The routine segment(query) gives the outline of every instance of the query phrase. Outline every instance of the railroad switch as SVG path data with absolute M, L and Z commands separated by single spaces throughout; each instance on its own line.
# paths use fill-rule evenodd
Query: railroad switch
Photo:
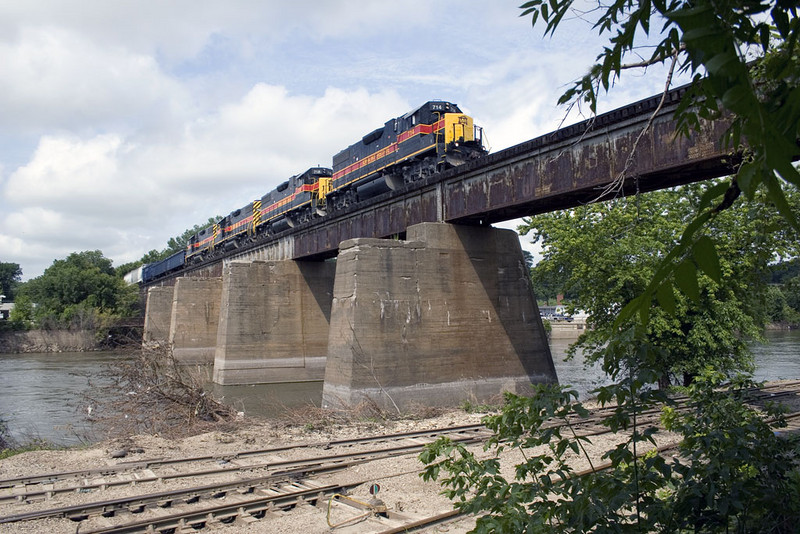
M 328 503 L 327 518 L 328 525 L 332 528 L 336 528 L 359 521 L 371 516 L 377 516 L 388 517 L 388 512 L 387 507 L 383 501 L 374 496 L 366 502 L 338 493 L 331 496 Z M 364 512 L 336 523 L 331 523 L 331 510 L 334 502 L 340 502 L 357 509 Z

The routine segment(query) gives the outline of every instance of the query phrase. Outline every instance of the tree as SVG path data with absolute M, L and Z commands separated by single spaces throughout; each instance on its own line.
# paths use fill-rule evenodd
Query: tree
M 22 319 L 34 319 L 41 327 L 54 327 L 75 326 L 79 328 L 92 328 L 98 326 L 97 321 L 104 317 L 127 317 L 134 313 L 138 298 L 135 287 L 128 287 L 121 278 L 116 276 L 111 260 L 105 258 L 100 251 L 88 251 L 70 254 L 65 260 L 56 260 L 42 275 L 27 282 L 20 290 L 23 306 L 18 317 Z M 23 309 L 29 310 L 23 315 Z
M 800 258 L 796 258 L 791 260 L 779 262 L 771 266 L 771 283 L 776 284 L 784 284 L 790 279 L 800 276 Z
M 770 298 L 767 304 L 771 306 L 773 321 L 796 325 L 800 324 L 800 257 L 791 260 L 780 262 L 772 266 L 771 271 L 772 275 L 771 280 L 772 284 Z
M 0 294 L 5 295 L 5 300 L 13 301 L 16 289 L 20 282 L 21 282 L 22 272 L 20 265 L 16 263 L 12 263 L 0 262 Z
M 784 293 L 787 305 L 798 314 L 800 314 L 800 275 L 788 280 L 784 285 Z
M 590 360 L 601 357 L 603 347 L 617 332 L 615 325 L 618 312 L 644 290 L 664 257 L 679 239 L 685 221 L 691 217 L 702 197 L 703 185 L 694 184 L 674 189 L 650 193 L 634 199 L 622 199 L 529 218 L 519 229 L 522 234 L 531 233 L 543 248 L 543 259 L 534 269 L 534 278 L 556 271 L 562 276 L 563 289 L 572 294 L 571 304 L 587 311 L 591 327 L 576 344 L 586 349 Z M 751 366 L 747 342 L 757 337 L 772 311 L 764 307 L 771 271 L 769 265 L 776 255 L 791 256 L 800 253 L 798 242 L 784 226 L 773 224 L 780 216 L 763 195 L 758 206 L 762 216 L 756 220 L 750 218 L 750 209 L 738 203 L 706 225 L 703 236 L 718 243 L 719 281 L 703 276 L 685 278 L 698 284 L 672 297 L 671 308 L 652 307 L 644 339 L 665 351 L 657 366 L 662 386 L 668 385 L 670 375 L 693 375 L 710 363 L 723 370 L 747 369 Z M 791 205 L 800 207 L 800 195 L 790 194 Z

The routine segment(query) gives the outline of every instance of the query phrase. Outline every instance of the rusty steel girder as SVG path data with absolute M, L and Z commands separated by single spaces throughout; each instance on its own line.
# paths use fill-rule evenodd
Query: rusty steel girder
M 443 183 L 444 221 L 458 223 L 484 222 L 491 223 L 563 209 L 633 193 L 651 191 L 730 174 L 734 171 L 740 156 L 721 149 L 720 140 L 728 124 L 721 121 L 706 122 L 702 132 L 689 138 L 676 135 L 673 113 L 676 103 L 662 109 L 645 131 L 650 114 L 645 113 L 605 127 L 580 124 L 573 128 L 573 134 L 547 143 L 547 136 L 535 139 L 489 157 L 481 168 Z

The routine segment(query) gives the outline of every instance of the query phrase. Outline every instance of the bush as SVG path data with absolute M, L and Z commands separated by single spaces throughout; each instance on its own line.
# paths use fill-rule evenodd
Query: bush
M 204 368 L 179 364 L 165 347 L 149 347 L 137 353 L 133 359 L 115 363 L 107 372 L 107 385 L 98 387 L 87 396 L 86 403 L 92 407 L 92 419 L 102 432 L 111 438 L 141 433 L 159 434 L 169 437 L 180 437 L 224 427 L 236 418 L 236 410 L 214 398 L 204 387 L 207 378 Z
M 606 404 L 613 398 L 620 402 L 603 423 L 618 435 L 620 443 L 598 457 L 587 453 L 590 438 L 578 435 L 572 422 L 589 414 L 574 391 L 558 385 L 540 386 L 531 398 L 508 394 L 501 414 L 484 418 L 485 425 L 495 433 L 484 449 L 493 452 L 488 459 L 480 459 L 462 445 L 443 438 L 428 446 L 419 458 L 426 466 L 421 476 L 427 480 L 439 480 L 459 511 L 478 515 L 474 533 L 627 532 L 794 532 L 800 521 L 800 477 L 797 440 L 777 438 L 761 413 L 745 404 L 751 383 L 740 379 L 726 383 L 722 374 L 707 370 L 687 389 L 689 411 L 680 411 L 668 401 L 663 418 L 666 429 L 682 434 L 680 453 L 671 462 L 646 445 L 656 443 L 657 428 L 637 423 L 637 415 L 663 399 L 660 391 L 645 388 L 633 370 L 624 381 L 600 390 L 599 399 Z M 514 466 L 513 479 L 501 473 L 501 453 L 515 448 L 522 453 L 523 460 Z M 573 466 L 581 457 L 591 468 L 579 473 Z M 781 424 L 780 412 L 770 408 L 767 412 Z

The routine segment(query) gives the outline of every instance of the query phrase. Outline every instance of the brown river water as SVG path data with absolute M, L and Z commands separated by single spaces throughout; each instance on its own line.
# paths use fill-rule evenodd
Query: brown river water
M 82 395 L 90 386 L 90 382 L 98 382 L 98 372 L 114 359 L 126 357 L 116 353 L 95 352 L 91 353 L 0 354 L 0 418 L 6 422 L 10 437 L 17 442 L 26 442 L 32 439 L 43 439 L 58 445 L 74 445 L 93 441 L 94 433 L 87 415 L 87 404 Z M 322 382 L 313 383 L 248 386 L 212 386 L 213 393 L 247 414 L 274 415 L 289 407 L 295 407 L 307 404 L 319 405 L 321 400 Z M 790 331 L 771 331 L 767 333 L 768 344 L 753 346 L 757 368 L 755 374 L 756 380 L 800 379 L 800 330 Z M 584 399 L 591 390 L 607 382 L 598 366 L 585 368 L 581 360 L 564 362 L 563 358 L 570 341 L 557 339 L 550 344 L 560 383 L 572 385 Z

